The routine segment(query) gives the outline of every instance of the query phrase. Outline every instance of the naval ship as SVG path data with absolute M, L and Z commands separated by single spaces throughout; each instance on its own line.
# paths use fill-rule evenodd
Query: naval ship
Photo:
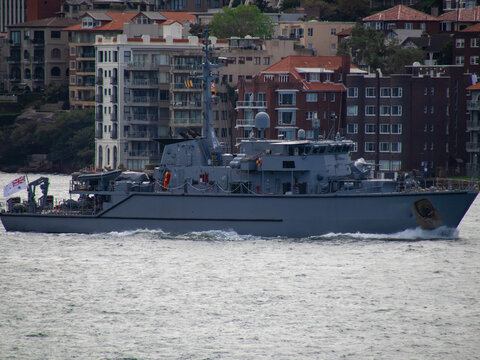
M 457 189 L 451 181 L 437 182 L 428 187 L 420 186 L 414 178 L 392 179 L 373 179 L 371 165 L 360 159 L 353 162 L 350 155 L 354 143 L 337 135 L 331 139 L 324 139 L 318 136 L 318 122 L 314 121 L 314 139 L 306 139 L 304 130 L 298 130 L 298 140 L 264 139 L 265 130 L 270 126 L 267 113 L 258 113 L 254 125 L 259 136 L 241 141 L 237 155 L 223 153 L 214 134 L 210 85 L 214 77 L 211 70 L 221 65 L 209 62 L 208 31 L 204 39 L 203 89 L 204 113 L 203 136 L 189 139 L 171 139 L 165 144 L 161 162 L 152 173 L 123 172 L 119 170 L 97 173 L 73 174 L 69 190 L 71 197 L 56 205 L 48 194 L 49 178 L 42 177 L 28 184 L 28 200 L 22 202 L 17 196 L 7 200 L 7 210 L 0 213 L 1 221 L 7 231 L 59 233 L 95 233 L 144 229 L 178 233 L 219 230 L 262 236 L 308 237 L 330 233 L 377 233 L 388 234 L 416 228 L 433 229 L 443 226 L 456 229 L 478 193 L 477 184 L 469 183 Z M 37 186 L 41 191 L 41 196 L 36 200 Z

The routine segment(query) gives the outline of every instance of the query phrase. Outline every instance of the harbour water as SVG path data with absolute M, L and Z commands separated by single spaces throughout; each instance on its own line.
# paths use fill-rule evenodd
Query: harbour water
M 0 359 L 480 359 L 480 306 L 480 200 L 477 199 L 457 230 L 441 229 L 432 232 L 413 230 L 393 235 L 337 234 L 301 239 L 252 237 L 226 232 L 191 233 L 186 235 L 166 234 L 160 231 L 143 231 L 89 235 L 7 233 L 0 228 Z M 51 190 L 57 199 L 67 196 L 69 176 L 51 176 Z M 15 174 L 0 174 L 0 187 L 15 178 Z

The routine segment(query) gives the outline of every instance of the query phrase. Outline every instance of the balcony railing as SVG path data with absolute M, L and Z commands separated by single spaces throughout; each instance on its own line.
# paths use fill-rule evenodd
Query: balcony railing
M 202 102 L 200 101 L 174 101 L 170 104 L 174 107 L 200 107 L 202 106 Z
M 125 137 L 130 139 L 134 138 L 145 139 L 151 139 L 159 137 L 155 133 L 148 131 L 136 131 L 138 132 L 133 131 L 129 131 L 125 133 Z
M 188 65 L 180 64 L 176 64 L 178 65 L 174 65 L 174 70 L 187 71 L 197 71 L 202 69 L 202 65 L 200 64 L 192 64 Z
M 479 131 L 480 129 L 480 122 L 478 121 L 470 121 L 472 120 L 468 121 L 467 120 L 466 125 L 467 131 Z
M 46 58 L 38 56 L 34 56 L 33 61 L 35 63 L 42 63 L 46 60 L 44 59 Z
M 7 57 L 7 62 L 10 63 L 19 63 L 21 60 L 22 59 L 18 56 L 9 56 L 11 57 Z
M 135 151 L 129 151 L 129 156 L 136 157 L 153 157 L 162 155 L 157 151 L 149 150 L 137 150 Z
M 198 83 L 193 83 L 192 82 L 191 87 L 189 83 L 174 83 L 174 89 L 187 89 L 185 90 L 194 89 L 202 89 L 202 84 Z
M 237 119 L 236 122 L 236 128 L 243 127 L 254 127 L 255 121 L 254 119 Z
M 467 142 L 466 144 L 466 148 L 467 152 L 480 152 L 480 143 L 476 142 Z
M 236 109 L 244 108 L 248 108 L 253 109 L 253 108 L 260 109 L 266 109 L 267 107 L 267 102 L 265 101 L 237 101 L 236 105 Z
M 129 79 L 125 80 L 125 85 L 128 86 L 145 86 L 158 85 L 158 79 L 154 78 L 150 79 L 138 79 L 140 78 L 131 80 Z
M 158 116 L 154 115 L 128 115 L 124 116 L 124 118 L 126 121 L 135 122 L 154 122 L 159 121 L 159 120 Z
M 480 110 L 480 101 L 472 100 L 468 101 L 467 102 L 467 110 Z

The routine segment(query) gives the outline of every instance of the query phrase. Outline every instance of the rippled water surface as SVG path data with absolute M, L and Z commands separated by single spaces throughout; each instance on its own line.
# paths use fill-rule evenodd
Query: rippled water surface
M 479 237 L 480 201 L 476 200 L 457 232 L 443 229 L 432 232 L 414 230 L 387 236 L 360 234 L 333 234 L 309 239 L 263 238 L 220 232 L 179 235 L 145 231 L 91 235 L 7 233 L 0 228 L 0 359 L 354 359 L 480 359 L 480 241 Z M 52 191 L 57 197 L 66 196 L 69 177 L 53 176 Z M 0 174 L 1 187 L 15 175 Z

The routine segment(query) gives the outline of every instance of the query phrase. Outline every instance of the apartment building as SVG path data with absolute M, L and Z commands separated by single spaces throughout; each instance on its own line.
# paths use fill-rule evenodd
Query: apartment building
M 407 66 L 405 74 L 384 76 L 379 71 L 375 74 L 351 74 L 347 76 L 346 122 L 345 135 L 356 143 L 353 158 L 362 158 L 375 165 L 379 176 L 393 176 L 396 172 L 416 169 L 422 172 L 426 170 L 430 176 L 442 176 L 463 173 L 467 158 L 466 145 L 466 128 L 467 112 L 465 99 L 469 98 L 466 89 L 472 78 L 464 73 L 462 66 Z
M 315 55 L 322 56 L 335 56 L 338 48 L 338 38 L 337 34 L 355 26 L 355 22 L 340 22 L 314 21 L 303 22 L 305 21 L 288 22 L 279 22 L 278 26 L 279 30 L 279 36 L 282 38 L 292 39 L 296 41 L 297 45 L 309 49 L 313 50 Z
M 237 144 L 241 140 L 249 137 L 251 133 L 256 131 L 254 127 L 254 117 L 259 112 L 266 112 L 270 117 L 270 128 L 266 129 L 266 137 L 272 139 L 280 138 L 291 139 L 296 139 L 298 130 L 305 130 L 307 138 L 314 138 L 313 120 L 320 120 L 319 134 L 326 137 L 333 137 L 343 124 L 346 88 L 343 84 L 347 74 L 351 71 L 349 57 L 315 56 L 288 56 L 260 73 L 250 81 L 240 81 L 238 90 L 239 100 L 236 107 L 238 112 L 237 123 Z M 356 67 L 352 71 L 360 71 Z
M 465 73 L 480 75 L 480 23 L 477 24 L 466 28 L 465 29 L 455 33 L 454 38 L 454 42 L 452 52 L 454 65 L 463 65 Z
M 67 34 L 61 31 L 65 27 L 75 24 L 76 20 L 54 17 L 27 22 L 8 26 L 9 51 L 8 64 L 8 87 L 9 91 L 22 89 L 34 91 L 39 91 L 47 86 L 51 84 L 67 84 L 68 74 L 68 43 Z
M 132 170 L 141 170 L 148 164 L 159 162 L 162 152 L 161 144 L 156 139 L 166 139 L 177 138 L 191 134 L 202 134 L 203 119 L 202 106 L 202 83 L 200 78 L 202 59 L 202 44 L 196 36 L 187 39 L 155 38 L 145 35 L 140 38 L 129 38 L 125 35 L 119 35 L 115 38 L 97 37 L 96 45 L 96 151 L 95 166 L 101 168 L 116 168 L 123 166 Z M 212 38 L 212 45 L 218 45 Z
M 466 164 L 466 172 L 467 176 L 479 177 L 480 168 L 479 164 L 480 156 L 480 82 L 466 88 L 471 94 L 471 100 L 467 101 L 467 109 L 471 117 L 467 121 L 466 129 L 467 135 L 466 150 L 468 154 L 468 160 Z
M 24 23 L 27 19 L 27 0 L 2 0 L 0 3 L 0 33 L 7 33 L 7 26 L 20 23 Z

